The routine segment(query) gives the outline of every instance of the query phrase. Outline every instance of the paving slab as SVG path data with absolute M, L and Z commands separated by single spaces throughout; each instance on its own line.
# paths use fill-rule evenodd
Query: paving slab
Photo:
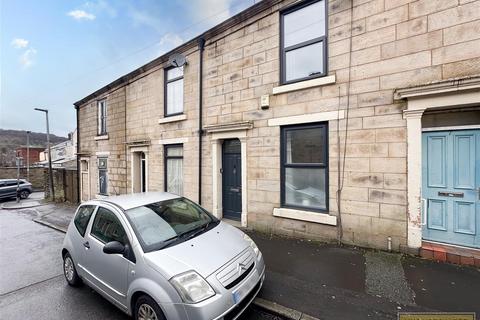
M 415 292 L 415 304 L 422 305 L 440 311 L 454 311 L 475 312 L 480 316 L 480 269 L 474 267 L 462 266 L 446 263 L 441 263 L 430 260 L 420 259 L 416 257 L 406 256 L 402 262 L 408 284 Z

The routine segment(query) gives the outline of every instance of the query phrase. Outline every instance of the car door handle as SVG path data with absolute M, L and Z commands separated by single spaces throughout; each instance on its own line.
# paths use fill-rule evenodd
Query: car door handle
M 87 242 L 84 242 L 83 245 L 86 249 L 89 249 L 90 247 L 88 240 Z

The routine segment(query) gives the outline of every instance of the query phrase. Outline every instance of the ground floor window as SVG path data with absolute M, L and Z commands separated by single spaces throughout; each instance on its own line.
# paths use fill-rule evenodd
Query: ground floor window
M 282 127 L 281 133 L 281 202 L 283 207 L 288 207 L 318 211 L 328 211 L 328 127 L 326 123 L 320 124 L 315 124 L 288 126 Z
M 165 191 L 179 195 L 183 195 L 183 145 L 165 145 Z
M 107 195 L 108 193 L 108 187 L 107 166 L 107 158 L 98 158 L 98 166 L 99 186 L 99 194 L 103 195 Z

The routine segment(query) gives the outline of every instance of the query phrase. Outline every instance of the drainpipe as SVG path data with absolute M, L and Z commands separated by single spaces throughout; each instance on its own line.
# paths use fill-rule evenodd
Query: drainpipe
M 77 203 L 80 203 L 81 199 L 80 192 L 80 169 L 81 171 L 80 164 L 80 138 L 79 117 L 79 106 L 75 106 L 76 112 L 76 119 L 77 139 L 76 153 L 77 167 Z
M 205 43 L 205 39 L 201 36 L 198 40 L 199 56 L 199 78 L 198 82 L 199 86 L 198 85 L 199 95 L 199 117 L 198 123 L 199 127 L 198 134 L 198 166 L 199 170 L 198 189 L 198 202 L 201 206 L 202 184 L 202 142 L 203 128 L 202 119 L 203 111 L 202 113 L 203 107 L 203 55 Z

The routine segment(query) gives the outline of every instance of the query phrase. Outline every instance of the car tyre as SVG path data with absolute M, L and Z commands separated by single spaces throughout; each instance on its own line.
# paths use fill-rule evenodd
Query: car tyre
M 30 193 L 28 190 L 24 190 L 20 191 L 20 197 L 21 199 L 25 199 L 29 197 Z
M 67 282 L 70 286 L 77 287 L 81 285 L 82 281 L 80 277 L 78 275 L 76 271 L 74 262 L 69 253 L 67 252 L 64 256 L 64 261 L 63 265 L 64 275 Z
M 136 300 L 134 312 L 134 320 L 164 320 L 166 319 L 161 309 L 158 305 L 150 296 L 146 295 L 142 295 Z

